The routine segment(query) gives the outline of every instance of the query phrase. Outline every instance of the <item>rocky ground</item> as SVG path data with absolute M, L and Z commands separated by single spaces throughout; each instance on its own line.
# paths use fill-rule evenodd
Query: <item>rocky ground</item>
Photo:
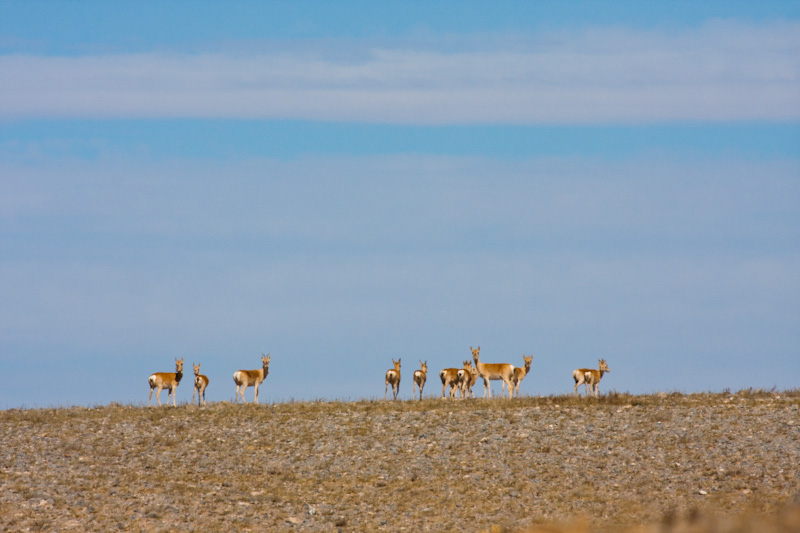
M 0 411 L 0 526 L 5 530 L 110 530 L 173 531 L 177 530 L 420 531 L 613 531 L 645 526 L 652 531 L 751 531 L 800 531 L 800 391 L 741 391 L 737 393 L 635 396 L 613 393 L 600 398 L 534 397 L 520 399 L 329 402 L 312 402 L 259 405 L 210 404 L 206 406 L 148 407 L 111 405 L 94 407 Z

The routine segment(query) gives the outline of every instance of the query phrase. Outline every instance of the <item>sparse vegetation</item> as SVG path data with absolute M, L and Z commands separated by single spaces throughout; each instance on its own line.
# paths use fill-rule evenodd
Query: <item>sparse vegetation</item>
M 595 398 L 564 396 L 458 401 L 431 399 L 419 401 L 297 402 L 267 405 L 221 403 L 153 408 L 113 405 L 93 407 L 0 411 L 0 526 L 5 530 L 160 530 L 477 531 L 585 532 L 620 531 L 767 531 L 797 531 L 800 524 L 800 476 L 800 391 L 745 391 L 734 393 L 632 395 L 614 392 Z

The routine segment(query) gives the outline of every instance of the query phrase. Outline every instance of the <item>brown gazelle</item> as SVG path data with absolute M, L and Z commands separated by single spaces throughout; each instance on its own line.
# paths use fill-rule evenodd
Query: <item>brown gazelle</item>
M 428 369 L 427 365 L 427 361 L 424 362 L 420 361 L 421 369 L 414 372 L 413 377 L 412 394 L 412 398 L 416 395 L 415 391 L 418 386 L 419 390 L 419 399 L 422 400 L 422 394 L 423 390 L 427 377 L 427 373 Z
M 387 397 L 388 386 L 391 385 L 393 390 L 393 399 L 396 399 L 398 394 L 401 377 L 400 366 L 401 368 L 401 361 L 400 357 L 396 362 L 392 357 L 392 360 L 395 368 L 387 370 L 385 377 L 385 400 Z
M 477 380 L 478 375 L 477 370 L 470 361 L 463 361 L 463 368 L 458 370 L 458 376 L 459 388 L 462 399 L 469 397 L 474 398 L 472 388 Z
M 237 386 L 235 400 L 235 404 L 240 396 L 243 403 L 246 403 L 244 396 L 245 389 L 252 386 L 255 390 L 254 395 L 254 403 L 258 403 L 259 386 L 265 379 L 269 372 L 269 365 L 271 356 L 262 354 L 262 368 L 254 370 L 239 370 L 233 374 L 233 379 Z
M 514 367 L 512 375 L 512 383 L 514 386 L 514 394 L 517 398 L 519 394 L 519 387 L 521 382 L 526 376 L 530 371 L 532 360 L 532 356 L 527 356 L 523 355 L 524 367 Z
M 453 368 L 446 368 L 439 373 L 442 384 L 442 399 L 445 399 L 445 390 L 449 385 L 450 389 L 450 398 L 455 398 L 455 393 L 456 389 L 460 391 L 461 377 L 460 373 L 463 369 Z
M 195 391 L 198 395 L 198 405 L 201 405 L 201 399 L 204 406 L 206 402 L 205 397 L 205 390 L 209 383 L 208 377 L 200 374 L 200 364 L 195 365 L 193 362 L 193 368 L 195 377 L 194 382 L 194 386 L 192 400 L 192 405 L 194 401 Z
M 591 393 L 591 391 L 596 398 L 599 394 L 599 383 L 605 373 L 610 371 L 610 370 L 606 363 L 605 359 L 599 359 L 599 369 L 588 369 L 584 368 L 573 371 L 573 378 L 575 382 L 575 396 L 578 395 L 577 390 L 578 386 L 583 384 L 585 388 L 585 393 Z
M 502 384 L 501 397 L 505 388 L 508 387 L 509 395 L 511 399 L 513 392 L 513 387 L 511 381 L 511 376 L 513 372 L 513 365 L 506 363 L 482 363 L 479 358 L 480 346 L 476 349 L 470 348 L 472 352 L 474 361 L 479 375 L 484 380 L 484 399 L 488 390 L 488 397 L 491 398 L 491 393 L 490 380 L 502 380 Z
M 160 400 L 160 392 L 164 389 L 169 390 L 167 401 L 169 404 L 169 397 L 172 396 L 174 406 L 176 406 L 176 390 L 183 376 L 183 357 L 179 361 L 176 357 L 176 370 L 174 373 L 162 372 L 152 374 L 149 378 L 150 392 L 148 405 L 151 405 L 152 394 L 154 389 L 158 389 L 156 394 L 159 407 L 161 404 Z
M 466 393 L 470 398 L 474 398 L 473 387 L 477 381 L 479 375 L 476 367 L 471 362 L 467 361 L 467 365 L 469 368 L 468 377 L 465 378 L 464 386 Z M 466 371 L 466 365 L 465 368 Z

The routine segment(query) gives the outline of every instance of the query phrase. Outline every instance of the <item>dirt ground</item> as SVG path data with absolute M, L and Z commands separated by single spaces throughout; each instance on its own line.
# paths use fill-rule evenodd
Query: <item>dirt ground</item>
M 119 405 L 0 411 L 0 528 L 9 531 L 194 531 L 236 530 L 241 531 L 528 531 L 545 532 L 641 531 L 800 532 L 800 391 L 745 391 L 735 393 L 633 395 L 611 393 L 596 399 L 566 396 L 507 399 L 329 402 L 236 405 L 224 402 L 204 406 L 148 407 Z

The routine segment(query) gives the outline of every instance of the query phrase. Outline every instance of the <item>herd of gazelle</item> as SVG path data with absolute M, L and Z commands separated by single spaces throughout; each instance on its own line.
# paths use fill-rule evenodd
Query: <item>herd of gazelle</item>
M 516 367 L 507 363 L 494 363 L 488 364 L 480 361 L 480 347 L 474 349 L 470 347 L 473 357 L 473 361 L 463 361 L 463 368 L 447 368 L 442 370 L 439 375 L 442 382 L 442 398 L 445 398 L 445 391 L 449 385 L 449 396 L 455 399 L 456 393 L 460 394 L 461 398 L 474 397 L 472 389 L 478 378 L 482 378 L 484 382 L 484 399 L 487 395 L 491 398 L 490 380 L 502 380 L 502 387 L 501 396 L 508 389 L 509 398 L 519 395 L 519 385 L 530 370 L 533 356 L 523 356 L 524 367 Z
M 508 363 L 483 363 L 480 359 L 480 347 L 474 349 L 470 347 L 474 361 L 463 361 L 463 368 L 445 368 L 439 374 L 442 384 L 442 399 L 448 386 L 450 398 L 455 398 L 457 392 L 462 399 L 474 396 L 472 389 L 478 378 L 482 378 L 484 383 L 484 398 L 491 397 L 490 381 L 501 380 L 501 397 L 508 390 L 509 398 L 518 397 L 520 384 L 530 371 L 533 356 L 523 356 L 524 366 L 516 367 Z M 259 387 L 269 373 L 270 354 L 262 355 L 262 368 L 253 370 L 238 370 L 232 375 L 236 385 L 235 404 L 241 397 L 242 403 L 246 403 L 244 396 L 246 388 L 254 386 L 254 403 L 258 403 L 258 395 Z M 175 372 L 161 372 L 152 374 L 149 378 L 150 392 L 148 403 L 150 406 L 154 388 L 158 404 L 162 406 L 159 395 L 164 388 L 168 391 L 167 404 L 171 395 L 174 406 L 176 403 L 176 390 L 183 376 L 183 359 L 175 358 L 176 367 Z M 575 383 L 575 395 L 578 395 L 578 387 L 583 383 L 585 394 L 592 393 L 595 397 L 599 395 L 599 383 L 605 373 L 610 371 L 605 359 L 599 359 L 599 369 L 577 369 L 572 372 Z M 385 399 L 387 399 L 389 385 L 393 388 L 393 399 L 397 399 L 401 377 L 401 359 L 392 360 L 394 367 L 385 372 Z M 209 377 L 200 374 L 200 365 L 192 363 L 195 376 L 192 403 L 197 392 L 198 405 L 205 404 L 205 391 L 209 383 Z M 421 368 L 413 373 L 412 395 L 417 399 L 416 390 L 418 387 L 420 401 L 427 378 L 428 363 L 420 361 Z
M 472 389 L 479 377 L 483 379 L 484 387 L 484 398 L 491 397 L 490 381 L 501 380 L 501 397 L 508 390 L 509 398 L 518 397 L 520 384 L 530 371 L 533 356 L 522 356 L 524 363 L 522 367 L 516 367 L 508 363 L 483 363 L 480 359 L 480 347 L 474 348 L 470 347 L 474 361 L 463 361 L 463 368 L 444 368 L 439 374 L 442 384 L 441 398 L 445 399 L 445 392 L 449 386 L 449 397 L 454 399 L 458 393 L 462 399 L 474 396 Z M 599 359 L 599 369 L 576 369 L 573 373 L 575 384 L 575 395 L 578 395 L 577 389 L 580 384 L 585 384 L 585 392 L 592 390 L 595 397 L 599 395 L 599 383 L 604 373 L 610 372 L 605 360 Z M 393 398 L 397 398 L 401 376 L 401 360 L 392 360 L 394 367 L 385 372 L 385 399 L 387 399 L 388 387 L 392 386 Z M 412 398 L 417 398 L 416 389 L 419 388 L 419 397 L 421 401 L 423 388 L 427 379 L 428 363 L 420 360 L 420 369 L 413 372 Z
M 258 395 L 259 387 L 269 373 L 270 355 L 262 355 L 262 368 L 254 370 L 238 370 L 233 375 L 233 379 L 236 385 L 235 403 L 241 397 L 242 402 L 246 403 L 244 393 L 247 387 L 254 387 L 254 402 L 258 404 Z M 151 405 L 153 389 L 156 389 L 156 396 L 160 406 L 160 392 L 165 388 L 169 392 L 167 403 L 171 394 L 173 401 L 173 405 L 176 405 L 175 392 L 183 376 L 183 358 L 179 360 L 176 358 L 176 372 L 161 372 L 152 374 L 149 378 L 150 392 L 148 404 Z M 198 405 L 205 404 L 205 391 L 209 383 L 209 377 L 200 374 L 200 365 L 192 363 L 195 376 L 192 403 L 194 403 L 195 392 L 198 396 Z

